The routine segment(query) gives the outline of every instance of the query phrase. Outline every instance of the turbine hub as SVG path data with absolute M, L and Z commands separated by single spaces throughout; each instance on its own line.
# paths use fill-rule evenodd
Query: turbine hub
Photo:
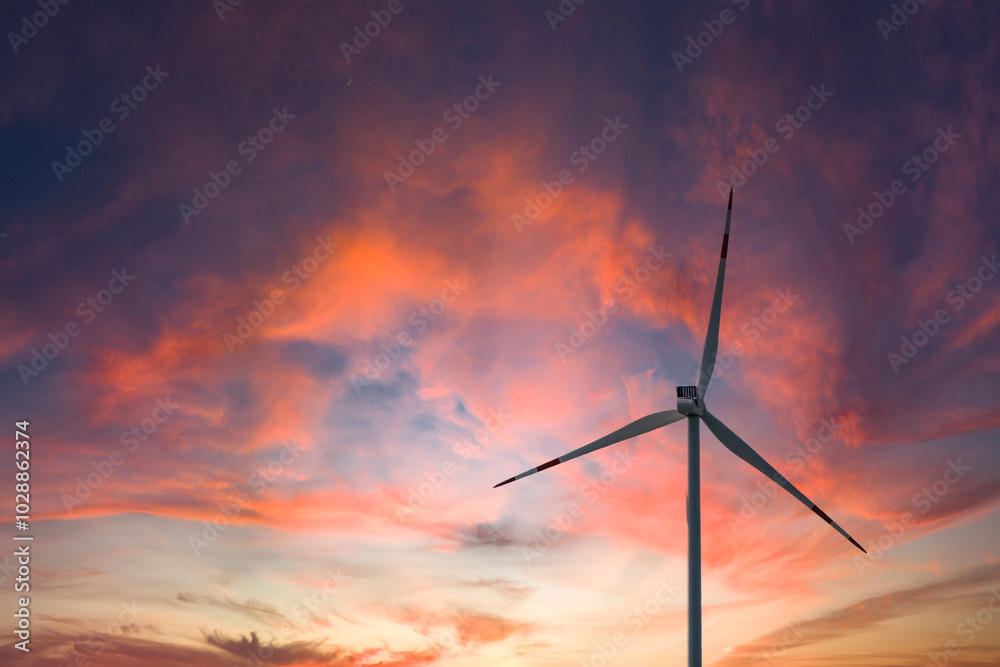
M 700 416 L 704 414 L 705 405 L 703 399 L 698 396 L 697 386 L 677 386 L 677 411 L 684 415 L 693 415 Z

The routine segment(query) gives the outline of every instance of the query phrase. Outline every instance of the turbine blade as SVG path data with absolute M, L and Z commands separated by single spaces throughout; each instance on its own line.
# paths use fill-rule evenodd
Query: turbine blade
M 822 518 L 860 550 L 867 554 L 866 550 L 814 503 L 794 486 L 755 451 L 709 411 L 705 410 L 703 419 L 709 429 L 717 438 L 728 449 L 776 483 Z
M 645 416 L 593 442 L 506 480 L 494 486 L 496 488 L 591 452 L 634 437 L 662 427 L 680 420 L 685 417 L 675 410 L 669 410 Z
M 722 298 L 730 227 L 732 208 L 733 190 L 731 187 L 724 235 L 716 284 L 701 362 L 698 384 L 699 395 L 704 398 L 713 373 L 717 354 Z

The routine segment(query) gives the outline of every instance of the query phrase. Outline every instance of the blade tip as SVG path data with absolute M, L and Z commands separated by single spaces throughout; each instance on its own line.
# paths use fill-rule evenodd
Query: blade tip
M 731 187 L 729 195 L 728 210 L 732 211 L 731 210 L 732 208 L 733 194 L 733 187 Z
M 495 485 L 494 486 L 493 488 L 497 488 L 510 483 L 516 480 L 516 479 L 517 478 L 513 477 L 506 480 Z

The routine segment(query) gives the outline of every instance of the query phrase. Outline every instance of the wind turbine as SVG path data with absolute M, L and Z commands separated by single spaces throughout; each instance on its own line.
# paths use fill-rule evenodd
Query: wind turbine
M 657 429 L 687 417 L 688 427 L 688 667 L 701 667 L 701 567 L 699 418 L 703 421 L 720 442 L 733 453 L 771 479 L 828 523 L 861 551 L 867 553 L 864 548 L 814 503 L 794 486 L 754 450 L 706 408 L 705 397 L 716 362 L 722 297 L 731 219 L 733 192 L 731 188 L 716 285 L 712 304 L 697 386 L 677 386 L 677 409 L 659 412 L 645 416 L 591 443 L 506 480 L 494 486 L 496 488 L 597 450 Z

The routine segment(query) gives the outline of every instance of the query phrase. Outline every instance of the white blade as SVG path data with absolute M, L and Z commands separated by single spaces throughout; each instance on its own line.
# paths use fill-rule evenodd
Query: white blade
M 704 398 L 713 373 L 717 355 L 721 308 L 732 208 L 733 191 L 731 187 L 724 235 L 716 284 L 701 363 L 697 388 L 699 395 Z
M 865 549 L 808 498 L 796 488 L 746 443 L 706 409 L 702 418 L 708 427 L 718 440 L 732 452 L 775 482 L 808 507 L 815 513 L 822 518 L 858 548 L 866 553 Z
M 591 452 L 665 426 L 685 417 L 675 410 L 669 410 L 645 416 L 591 443 L 562 456 L 506 480 L 494 486 L 496 488 Z

